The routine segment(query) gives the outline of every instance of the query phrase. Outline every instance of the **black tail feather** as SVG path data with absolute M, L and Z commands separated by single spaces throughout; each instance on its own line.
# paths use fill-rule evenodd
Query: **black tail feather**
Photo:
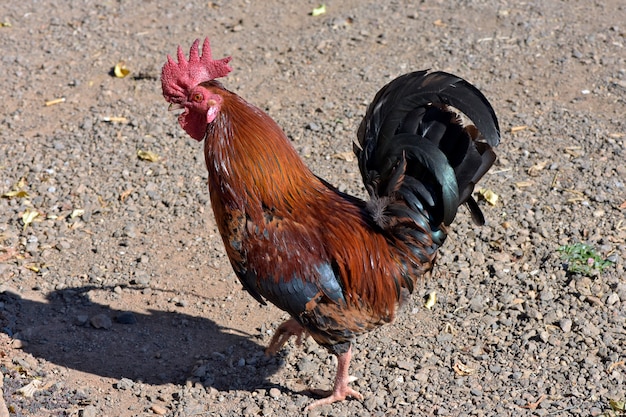
M 460 204 L 466 203 L 475 222 L 484 224 L 484 218 L 477 203 L 470 197 L 475 185 L 494 163 L 496 156 L 492 149 L 499 143 L 500 135 L 498 123 L 494 110 L 481 92 L 463 79 L 447 73 L 422 71 L 403 75 L 380 89 L 369 108 L 358 130 L 359 143 L 355 148 L 364 182 L 372 199 L 385 198 L 397 214 L 406 215 L 405 210 L 398 210 L 398 204 L 403 204 L 415 213 L 410 218 L 422 216 L 428 221 L 431 229 L 437 229 L 442 224 L 449 225 L 453 220 Z M 458 112 L 470 119 L 473 125 L 464 125 Z

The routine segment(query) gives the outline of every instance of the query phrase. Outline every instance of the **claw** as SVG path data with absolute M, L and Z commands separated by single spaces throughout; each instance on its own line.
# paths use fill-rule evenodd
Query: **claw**
M 283 347 L 292 336 L 297 336 L 296 345 L 301 345 L 303 337 L 306 333 L 306 331 L 295 319 L 291 318 L 280 325 L 275 332 L 265 352 L 266 356 L 273 356 Z
M 362 401 L 364 397 L 359 393 L 347 385 L 352 380 L 348 373 L 351 357 L 351 346 L 346 353 L 337 356 L 338 360 L 337 373 L 333 389 L 331 393 L 325 392 L 321 395 L 329 395 L 324 398 L 317 400 L 306 407 L 304 411 L 309 411 L 321 405 L 330 404 L 344 400 L 348 397 L 352 397 Z

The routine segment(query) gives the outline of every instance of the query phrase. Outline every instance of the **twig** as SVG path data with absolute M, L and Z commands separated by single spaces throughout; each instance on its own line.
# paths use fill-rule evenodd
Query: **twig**
M 539 405 L 546 397 L 545 393 L 544 395 L 543 393 L 536 402 L 532 403 L 528 403 L 527 405 L 521 407 L 523 408 L 533 410 L 535 410 Z

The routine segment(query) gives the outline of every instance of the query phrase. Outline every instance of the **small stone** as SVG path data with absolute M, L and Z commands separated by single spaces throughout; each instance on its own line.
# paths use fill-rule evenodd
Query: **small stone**
M 127 378 L 122 378 L 117 382 L 116 387 L 117 389 L 122 390 L 128 390 L 132 389 L 134 385 L 133 381 Z
M 271 388 L 269 391 L 269 393 L 270 397 L 274 399 L 278 399 L 281 395 L 281 393 L 279 389 L 277 388 Z
M 303 373 L 310 374 L 311 374 L 318 370 L 319 368 L 311 359 L 305 356 L 300 359 L 300 360 L 297 365 L 298 370 Z
M 559 325 L 563 332 L 567 333 L 571 331 L 572 325 L 572 320 L 567 318 L 566 318 L 559 320 Z
M 131 279 L 131 284 L 137 285 L 146 286 L 150 284 L 150 277 L 147 273 L 139 271 L 137 272 L 136 272 L 132 280 Z
M 28 346 L 28 344 L 26 341 L 19 339 L 14 339 L 11 344 L 12 347 L 16 349 L 22 349 Z
M 479 389 L 475 388 L 471 389 L 470 388 L 470 393 L 474 396 L 478 397 L 482 397 L 483 393 L 483 391 Z
M 415 368 L 415 366 L 413 362 L 405 360 L 398 360 L 396 363 L 398 368 L 412 372 Z
M 121 324 L 135 324 L 137 323 L 137 319 L 134 313 L 130 312 L 123 312 L 116 316 L 115 321 Z
M 153 404 L 150 408 L 152 412 L 158 415 L 164 415 L 167 413 L 167 409 L 166 408 L 162 406 L 157 404 Z
M 591 407 L 589 411 L 590 415 L 594 417 L 599 416 L 603 414 L 603 412 L 600 408 L 596 407 Z
M 312 131 L 314 131 L 316 132 L 321 130 L 321 126 L 318 124 L 314 122 L 311 122 L 306 125 L 306 128 Z
M 95 316 L 94 316 L 90 319 L 90 323 L 94 328 L 99 329 L 108 329 L 112 327 L 112 321 L 107 315 L 103 314 L 99 314 Z
M 80 415 L 82 417 L 96 417 L 98 414 L 96 407 L 92 405 L 88 405 L 83 409 L 81 410 Z
M 607 297 L 607 301 L 606 302 L 608 306 L 613 305 L 619 302 L 620 300 L 620 298 L 617 293 L 612 293 Z
M 376 398 L 377 397 L 371 396 L 366 399 L 363 404 L 367 410 L 371 412 L 372 411 L 375 409 L 377 403 Z

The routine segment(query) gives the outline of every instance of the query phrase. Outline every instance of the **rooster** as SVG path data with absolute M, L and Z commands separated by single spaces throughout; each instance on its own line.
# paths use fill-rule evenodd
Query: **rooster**
M 269 116 L 214 80 L 230 73 L 230 57 L 212 60 L 208 37 L 199 52 L 199 39 L 192 44 L 188 60 L 179 45 L 176 62 L 169 54 L 162 70 L 162 91 L 171 108 L 182 110 L 177 122 L 193 139 L 204 142 L 210 197 L 215 219 L 234 272 L 244 288 L 261 304 L 272 303 L 292 317 L 277 328 L 266 352 L 273 355 L 294 335 L 300 340 L 307 334 L 339 359 L 333 389 L 328 395 L 310 404 L 307 409 L 362 395 L 349 386 L 349 366 L 354 338 L 393 320 L 397 309 L 412 292 L 417 280 L 432 269 L 438 251 L 461 204 L 465 204 L 476 224 L 484 225 L 484 217 L 471 192 L 496 159 L 493 149 L 500 141 L 499 127 L 493 108 L 479 90 L 459 77 L 443 72 L 417 71 L 400 76 L 383 87 L 375 96 L 359 126 L 354 150 L 369 198 L 368 202 L 343 193 L 308 169 L 281 129 Z

